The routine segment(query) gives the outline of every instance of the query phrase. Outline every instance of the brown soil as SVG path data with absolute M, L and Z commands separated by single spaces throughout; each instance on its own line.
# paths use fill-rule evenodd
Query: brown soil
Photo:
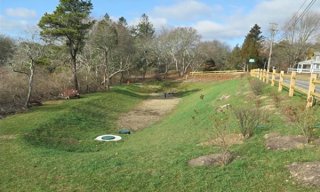
M 229 134 L 225 136 L 224 140 L 227 146 L 230 146 L 236 144 L 243 144 L 244 138 L 242 134 Z M 223 144 L 223 142 L 221 138 L 217 138 L 204 142 L 203 142 L 198 145 L 205 146 L 209 146 L 213 145 L 222 146 Z
M 188 165 L 194 167 L 199 166 L 203 166 L 216 165 L 221 166 L 229 164 L 234 159 L 233 155 L 229 152 L 225 152 L 227 153 L 209 154 L 211 155 L 201 156 L 200 157 L 190 160 L 188 163 Z
M 300 149 L 304 148 L 307 144 L 307 140 L 305 137 L 300 135 L 296 136 L 281 136 L 277 133 L 271 133 L 264 136 L 264 137 L 266 140 L 266 146 L 268 149 L 275 150 L 283 150 Z
M 320 187 L 320 162 L 318 161 L 316 162 L 312 162 L 296 163 L 292 163 L 292 164 L 287 166 L 291 174 L 291 177 L 298 181 L 300 183 L 306 185 L 310 185 Z
M 118 122 L 119 126 L 119 127 L 129 129 L 135 131 L 142 129 L 149 126 L 157 121 L 158 121 L 162 118 L 161 117 L 168 113 L 179 103 L 180 99 L 175 97 L 173 97 L 170 95 L 165 98 L 163 94 L 152 94 L 153 98 L 148 100 L 144 101 L 134 109 L 131 111 L 122 115 L 121 116 Z

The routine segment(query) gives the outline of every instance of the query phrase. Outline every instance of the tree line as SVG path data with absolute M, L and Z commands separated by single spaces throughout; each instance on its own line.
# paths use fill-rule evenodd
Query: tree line
M 217 40 L 207 41 L 201 41 L 201 36 L 194 28 L 188 27 L 164 28 L 156 31 L 147 14 L 142 15 L 137 25 L 129 26 L 125 18 L 121 17 L 117 20 L 112 20 L 107 13 L 101 19 L 93 19 L 89 16 L 94 5 L 88 0 L 61 0 L 53 13 L 44 13 L 38 24 L 40 31 L 31 31 L 28 38 L 16 40 L 0 34 L 0 76 L 1 80 L 0 91 L 1 113 L 9 112 L 22 107 L 27 108 L 36 100 L 55 98 L 63 89 L 73 88 L 81 92 L 91 92 L 109 89 L 112 83 L 121 83 L 137 79 L 141 80 L 150 77 L 160 80 L 171 76 L 182 77 L 190 71 L 203 71 L 237 69 L 242 70 L 248 70 L 248 68 L 265 67 L 269 48 L 259 26 L 255 24 L 248 33 L 242 45 L 237 45 L 232 49 L 226 44 Z M 312 48 L 319 49 L 319 41 L 311 41 L 319 31 L 319 14 L 312 13 L 305 17 L 304 21 L 294 25 L 289 23 L 285 27 L 283 40 L 274 44 L 273 63 L 279 68 L 284 68 L 304 59 L 306 53 L 312 52 Z M 249 65 L 248 59 L 254 59 L 255 63 Z

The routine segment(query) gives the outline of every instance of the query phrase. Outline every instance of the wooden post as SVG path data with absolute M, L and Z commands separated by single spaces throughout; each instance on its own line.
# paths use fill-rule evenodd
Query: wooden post
M 290 83 L 289 92 L 289 97 L 292 97 L 294 94 L 295 85 L 296 81 L 296 72 L 292 72 L 291 75 Z
M 314 96 L 313 95 L 315 92 L 315 85 L 314 81 L 316 81 L 317 75 L 315 74 L 311 74 L 310 78 L 309 87 L 307 99 L 307 103 L 306 107 L 308 108 L 312 107 L 313 103 Z
M 278 92 L 281 92 L 283 87 L 283 81 L 284 71 L 282 71 L 280 72 L 280 76 L 279 83 Z
M 262 69 L 259 69 L 259 80 L 262 80 L 263 73 Z
M 267 82 L 267 71 L 268 70 L 264 69 L 264 82 Z
M 276 72 L 274 68 L 272 74 L 271 86 L 274 86 L 275 82 L 275 74 Z
M 257 75 L 256 73 L 257 76 L 255 77 L 259 78 L 260 76 L 260 69 L 257 69 Z
M 265 77 L 266 73 L 265 75 L 265 69 L 263 69 L 262 74 L 262 81 L 265 82 L 266 76 Z
M 269 69 L 267 69 L 266 72 L 266 82 L 268 85 L 269 81 Z

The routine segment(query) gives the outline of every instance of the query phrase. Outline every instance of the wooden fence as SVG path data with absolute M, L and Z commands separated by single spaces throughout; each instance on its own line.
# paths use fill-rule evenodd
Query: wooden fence
M 211 71 L 195 72 L 191 72 L 187 75 L 185 77 L 186 80 L 189 79 L 204 81 L 209 80 L 207 81 L 220 80 L 224 80 L 233 79 L 245 74 L 247 73 L 242 71 L 236 70 L 229 70 L 227 71 Z
M 290 76 L 290 83 L 286 83 L 284 80 L 284 70 L 277 74 L 275 70 L 272 71 L 274 72 L 269 72 L 268 73 L 266 69 L 254 69 L 250 71 L 251 76 L 253 76 L 258 78 L 264 82 L 268 84 L 269 83 L 273 86 L 278 85 L 278 90 L 280 93 L 283 89 L 283 87 L 285 87 L 289 89 L 289 96 L 292 97 L 296 91 L 297 92 L 307 95 L 307 103 L 306 108 L 312 107 L 315 99 L 320 100 L 320 94 L 316 92 L 316 85 L 320 85 L 320 81 L 317 78 L 317 74 L 310 74 L 310 76 L 307 82 L 309 82 L 308 87 L 308 89 L 303 88 L 296 85 L 297 76 L 297 72 L 292 72 Z

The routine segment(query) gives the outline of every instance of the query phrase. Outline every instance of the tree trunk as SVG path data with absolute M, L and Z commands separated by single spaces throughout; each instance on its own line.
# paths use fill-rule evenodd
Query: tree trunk
M 172 56 L 175 63 L 177 73 L 178 71 L 179 73 L 178 61 L 174 55 L 173 53 Z
M 32 60 L 30 64 L 30 74 L 28 84 L 28 91 L 26 100 L 25 105 L 26 108 L 30 107 L 29 106 L 29 104 L 31 96 L 33 86 L 34 70 L 34 61 Z
M 106 79 L 106 90 L 109 91 L 110 89 L 110 78 L 108 76 Z
M 119 82 L 121 86 L 124 78 L 124 71 L 123 72 L 122 70 L 121 75 Z
M 85 75 L 86 85 L 86 92 L 89 93 L 89 87 L 88 78 L 88 74 Z
M 74 84 L 74 88 L 79 91 L 79 87 L 77 75 L 77 69 L 76 56 L 72 56 L 72 60 L 73 74 Z
M 108 90 L 109 90 L 109 76 L 108 61 L 108 51 L 106 51 L 104 52 L 105 56 L 105 66 L 104 77 L 104 81 L 105 89 Z

